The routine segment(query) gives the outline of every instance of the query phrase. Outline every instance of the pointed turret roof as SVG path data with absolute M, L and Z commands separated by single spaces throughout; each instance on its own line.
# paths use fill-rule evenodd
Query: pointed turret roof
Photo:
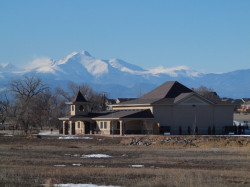
M 87 102 L 87 101 L 83 95 L 80 91 L 79 89 L 78 93 L 73 100 L 73 103 L 80 102 Z
M 155 89 L 147 94 L 143 95 L 140 99 L 144 99 L 161 98 L 174 98 L 183 93 L 188 93 L 193 92 L 192 90 L 183 85 L 177 81 L 169 81 L 167 82 L 166 82 Z

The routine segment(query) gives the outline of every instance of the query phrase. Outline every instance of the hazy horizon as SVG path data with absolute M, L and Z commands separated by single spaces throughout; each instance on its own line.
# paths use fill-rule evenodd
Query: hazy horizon
M 112 0 L 102 1 L 88 0 L 82 1 L 78 0 L 74 1 L 60 0 L 51 1 L 47 0 L 39 1 L 23 0 L 25 1 L 10 0 L 0 2 L 0 17 L 2 28 L 0 32 L 0 47 L 1 53 L 0 64 L 10 63 L 20 67 L 37 59 L 50 58 L 57 60 L 62 59 L 73 52 L 89 51 L 94 58 L 103 59 L 119 58 L 129 63 L 148 69 L 161 66 L 167 68 L 183 66 L 202 72 L 223 73 L 241 69 L 250 69 L 250 58 L 249 54 L 250 48 L 250 1 L 245 0 L 239 1 L 156 1 L 149 0 L 137 1 L 118 1 Z

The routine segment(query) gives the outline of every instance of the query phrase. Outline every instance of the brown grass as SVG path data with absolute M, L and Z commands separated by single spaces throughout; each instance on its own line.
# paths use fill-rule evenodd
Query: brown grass
M 127 138 L 115 137 L 116 138 L 94 136 L 94 140 L 58 140 L 57 137 L 44 137 L 44 139 L 28 139 L 24 136 L 4 137 L 0 137 L 0 186 L 39 186 L 43 184 L 50 187 L 52 184 L 67 183 L 90 183 L 102 185 L 137 186 L 250 186 L 250 157 L 249 138 L 237 137 L 230 138 L 226 137 L 216 137 L 180 136 L 179 139 L 193 139 L 193 145 L 186 144 L 181 141 L 178 143 L 175 141 L 167 143 L 162 141 L 170 137 L 158 136 L 143 136 L 144 141 L 152 141 L 152 145 L 148 146 L 143 145 L 128 145 L 131 141 L 131 137 Z M 76 155 L 91 154 L 96 154 L 98 153 L 111 155 L 113 158 L 82 158 Z M 135 164 L 142 164 L 145 168 L 131 168 Z M 63 163 L 67 167 L 56 167 L 53 165 L 62 165 Z M 72 166 L 79 163 L 82 166 Z M 171 137 L 175 140 L 176 137 Z

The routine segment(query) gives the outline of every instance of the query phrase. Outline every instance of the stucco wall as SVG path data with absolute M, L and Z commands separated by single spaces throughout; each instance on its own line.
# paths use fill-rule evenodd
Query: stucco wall
M 222 130 L 224 126 L 232 125 L 233 119 L 233 106 L 216 106 L 207 104 L 209 105 L 197 105 L 194 107 L 191 105 L 186 105 L 164 106 L 154 106 L 153 110 L 153 114 L 155 118 L 153 123 L 160 123 L 160 126 L 171 126 L 171 134 L 179 134 L 179 126 L 182 130 L 182 134 L 188 134 L 188 125 L 191 129 L 191 135 L 194 131 L 194 129 L 197 125 L 198 130 L 198 134 L 208 134 L 208 127 L 213 128 L 215 125 L 216 134 L 222 134 Z
M 89 106 L 88 105 L 84 103 L 85 104 L 78 103 L 77 104 L 71 105 L 70 108 L 70 114 L 73 115 L 87 115 L 89 110 Z M 82 104 L 83 108 L 83 111 L 80 111 L 79 108 Z
M 75 124 L 75 129 L 76 135 L 79 134 L 84 134 L 85 133 L 84 130 L 85 132 L 84 123 L 81 121 L 76 121 Z M 80 123 L 80 127 L 78 127 L 78 123 Z
M 196 127 L 198 128 L 198 134 L 207 134 L 208 132 L 208 126 L 212 127 L 213 125 L 213 106 L 209 105 L 202 105 L 193 107 L 192 105 L 178 105 L 174 107 L 173 118 L 174 116 L 174 121 L 172 126 L 171 127 L 171 133 L 175 134 L 179 134 L 179 127 L 183 128 L 182 129 L 182 134 L 188 134 L 188 127 L 192 128 L 191 129 L 191 134 L 193 134 Z
M 110 135 L 111 123 L 110 121 L 101 121 L 97 121 L 97 126 L 101 133 L 102 134 L 106 135 Z M 104 128 L 104 122 L 108 123 L 107 124 L 107 128 Z M 103 127 L 101 129 L 101 122 L 103 123 Z
M 215 108 L 215 124 L 217 131 L 216 129 L 216 133 L 222 134 L 223 132 L 222 133 L 222 128 L 225 126 L 229 126 L 233 125 L 233 107 L 231 106 L 219 106 Z
M 153 107 L 154 123 L 160 123 L 161 126 L 172 126 L 173 122 L 173 107 L 171 106 L 155 106 Z

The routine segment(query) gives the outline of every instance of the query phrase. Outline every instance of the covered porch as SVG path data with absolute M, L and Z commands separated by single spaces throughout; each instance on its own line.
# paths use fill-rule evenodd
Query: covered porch
M 70 117 L 68 118 L 64 118 L 63 121 L 62 131 L 63 135 L 78 135 L 89 134 L 93 134 L 96 128 L 96 122 L 94 121 L 90 118 L 80 118 Z M 61 119 L 62 121 L 62 118 Z
M 97 129 L 102 133 L 100 134 L 112 135 L 116 135 L 137 134 L 153 134 L 153 116 L 150 110 L 128 110 L 124 111 L 112 111 L 111 113 L 101 116 L 92 119 L 95 120 L 97 124 Z

